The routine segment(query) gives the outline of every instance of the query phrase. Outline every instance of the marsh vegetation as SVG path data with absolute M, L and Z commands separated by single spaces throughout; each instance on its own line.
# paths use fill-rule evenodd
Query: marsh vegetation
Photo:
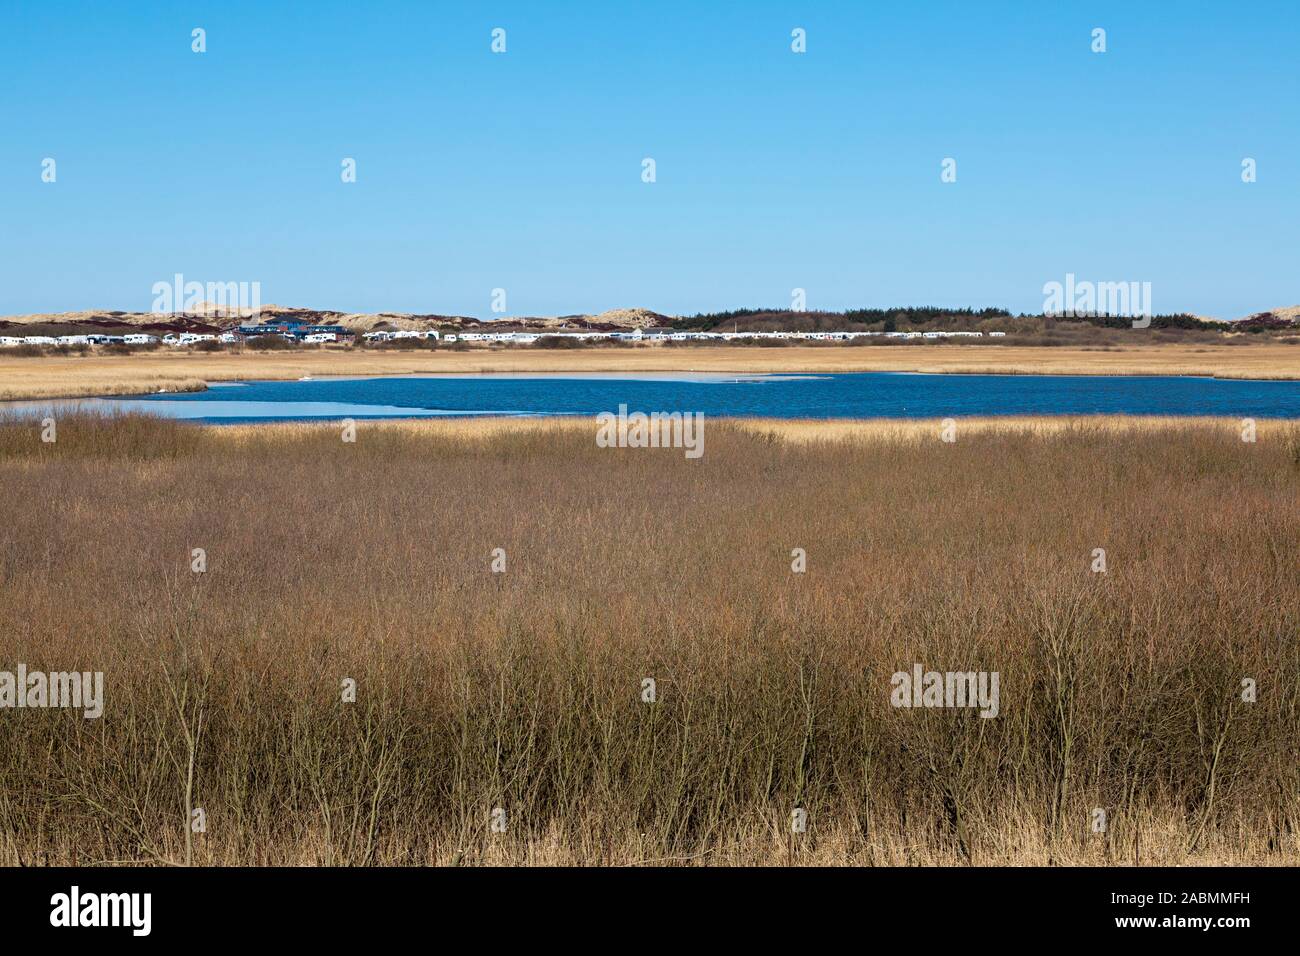
M 103 717 L 57 710 L 0 710 L 0 863 L 378 864 L 572 863 L 943 864 L 1291 863 L 1300 859 L 1300 432 L 1294 422 L 1261 422 L 1256 443 L 1241 442 L 1236 423 L 1124 420 L 960 422 L 956 443 L 940 442 L 937 423 L 708 422 L 708 454 L 692 461 L 671 450 L 597 448 L 592 421 L 361 423 L 351 444 L 330 424 L 207 428 L 139 417 L 68 417 L 48 444 L 34 421 L 0 423 L 0 656 L 7 666 L 105 672 Z M 890 675 L 914 666 L 1001 674 L 1000 714 L 892 708 Z M 1096 548 L 1106 549 L 1107 573 L 1092 571 Z M 794 548 L 806 550 L 806 571 L 792 571 Z M 791 832 L 794 810 L 807 812 L 805 832 Z M 193 549 L 204 549 L 205 571 L 192 571 Z M 187 825 L 201 807 L 204 833 Z

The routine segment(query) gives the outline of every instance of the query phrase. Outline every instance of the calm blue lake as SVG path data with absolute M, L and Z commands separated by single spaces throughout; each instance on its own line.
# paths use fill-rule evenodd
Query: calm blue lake
M 324 378 L 306 381 L 216 384 L 206 392 L 88 400 L 79 404 L 118 409 L 134 408 L 169 416 L 211 422 L 487 415 L 593 415 L 626 404 L 631 411 L 701 412 L 709 416 L 757 416 L 791 418 L 921 417 L 1086 414 L 1217 415 L 1264 418 L 1300 418 L 1300 382 L 1223 380 L 1186 377 L 1000 376 L 881 373 L 784 375 L 560 373 L 519 375 L 456 375 L 365 378 Z

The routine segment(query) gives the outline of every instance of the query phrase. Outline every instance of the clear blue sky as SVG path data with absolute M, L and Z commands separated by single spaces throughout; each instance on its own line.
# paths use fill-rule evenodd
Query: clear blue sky
M 489 315 L 492 288 L 506 288 L 510 314 L 561 314 L 641 305 L 671 314 L 757 305 L 789 306 L 791 288 L 805 288 L 810 309 L 925 304 L 1040 310 L 1048 280 L 1151 281 L 1155 312 L 1188 311 L 1224 317 L 1300 302 L 1300 2 L 1202 3 L 529 2 L 25 2 L 7 1 L 0 14 L 0 313 L 149 307 L 157 280 L 260 281 L 263 302 L 360 311 L 391 310 Z M 491 29 L 507 29 L 507 54 L 490 52 Z M 807 29 L 807 54 L 790 52 L 792 28 Z M 342 158 L 357 159 L 358 182 L 340 182 Z M 1107 29 L 1107 53 L 1090 52 L 1092 28 Z M 957 159 L 957 183 L 939 182 L 944 157 Z M 191 53 L 192 28 L 207 29 L 207 53 Z M 1258 182 L 1241 183 L 1242 158 L 1257 160 Z M 657 183 L 641 182 L 642 158 L 657 160 Z M 41 183 L 43 158 L 56 158 L 57 183 Z

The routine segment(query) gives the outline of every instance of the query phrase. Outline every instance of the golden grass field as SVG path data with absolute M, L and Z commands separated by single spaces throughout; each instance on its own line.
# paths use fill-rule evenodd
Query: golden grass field
M 1300 864 L 1300 422 L 1260 421 L 1255 443 L 1241 441 L 1238 421 L 1122 418 L 960 420 L 955 444 L 939 441 L 939 422 L 707 422 L 704 457 L 688 461 L 678 449 L 598 449 L 591 419 L 362 422 L 352 444 L 332 424 L 202 427 L 133 416 L 61 418 L 56 443 L 41 443 L 36 422 L 0 422 L 0 667 L 105 672 L 106 707 L 100 720 L 55 710 L 0 710 L 0 863 L 393 864 L 1064 864 Z M 1000 715 L 891 707 L 890 674 L 912 667 L 999 672 Z M 1092 573 L 1093 549 L 1107 549 L 1107 573 Z M 192 548 L 206 549 L 207 571 L 192 573 Z M 205 833 L 186 827 L 195 807 L 205 811 Z M 806 549 L 807 571 L 792 571 L 793 548 Z M 356 702 L 341 701 L 343 679 L 357 681 Z M 1257 682 L 1255 702 L 1240 699 L 1243 678 Z M 793 810 L 807 811 L 806 831 L 791 832 Z M 505 549 L 505 573 L 491 570 L 493 548 Z M 490 828 L 494 808 L 505 810 L 505 832 Z M 656 700 L 642 700 L 643 679 L 656 680 Z
M 1300 347 L 1275 343 L 1232 345 L 1154 345 L 1103 349 L 974 345 L 747 347 L 656 347 L 555 350 L 527 349 L 408 350 L 330 349 L 293 351 L 216 353 L 163 350 L 124 356 L 107 355 L 22 357 L 0 353 L 0 400 L 198 390 L 208 381 L 300 378 L 306 375 L 362 375 L 467 372 L 608 371 L 797 372 L 901 371 L 1010 374 L 1201 375 L 1234 378 L 1300 379 Z

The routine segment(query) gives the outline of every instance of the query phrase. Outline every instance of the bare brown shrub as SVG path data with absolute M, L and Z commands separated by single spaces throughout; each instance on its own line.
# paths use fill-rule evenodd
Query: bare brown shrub
M 1297 427 L 1271 423 L 1248 445 L 1229 424 L 969 430 L 945 445 L 930 422 L 800 442 L 750 425 L 708 422 L 705 457 L 688 462 L 679 451 L 596 448 L 593 423 L 360 425 L 356 444 L 342 443 L 336 426 L 197 427 L 127 416 L 109 421 L 68 416 L 49 446 L 30 422 L 0 423 L 0 653 L 7 668 L 105 671 L 106 711 L 98 721 L 68 711 L 0 710 L 0 862 L 337 863 L 1064 863 L 1297 862 L 1300 815 L 1300 609 Z M 916 663 L 931 669 L 999 671 L 1001 714 L 892 708 L 889 676 Z M 191 808 L 204 808 L 208 832 L 187 837 Z M 1090 573 L 1091 550 L 1107 549 L 1108 573 Z M 207 573 L 190 572 L 191 548 L 207 550 Z M 790 572 L 794 547 L 808 550 L 807 573 Z M 507 573 L 490 572 L 490 551 L 505 548 Z M 342 679 L 357 680 L 357 703 L 340 702 Z M 807 833 L 791 833 L 792 809 L 808 811 Z M 1107 810 L 1107 832 L 1090 831 L 1093 808 Z M 507 811 L 506 833 L 488 828 L 494 807 Z M 1258 701 L 1241 702 L 1245 677 L 1258 681 Z M 645 677 L 657 681 L 657 702 L 640 700 Z

